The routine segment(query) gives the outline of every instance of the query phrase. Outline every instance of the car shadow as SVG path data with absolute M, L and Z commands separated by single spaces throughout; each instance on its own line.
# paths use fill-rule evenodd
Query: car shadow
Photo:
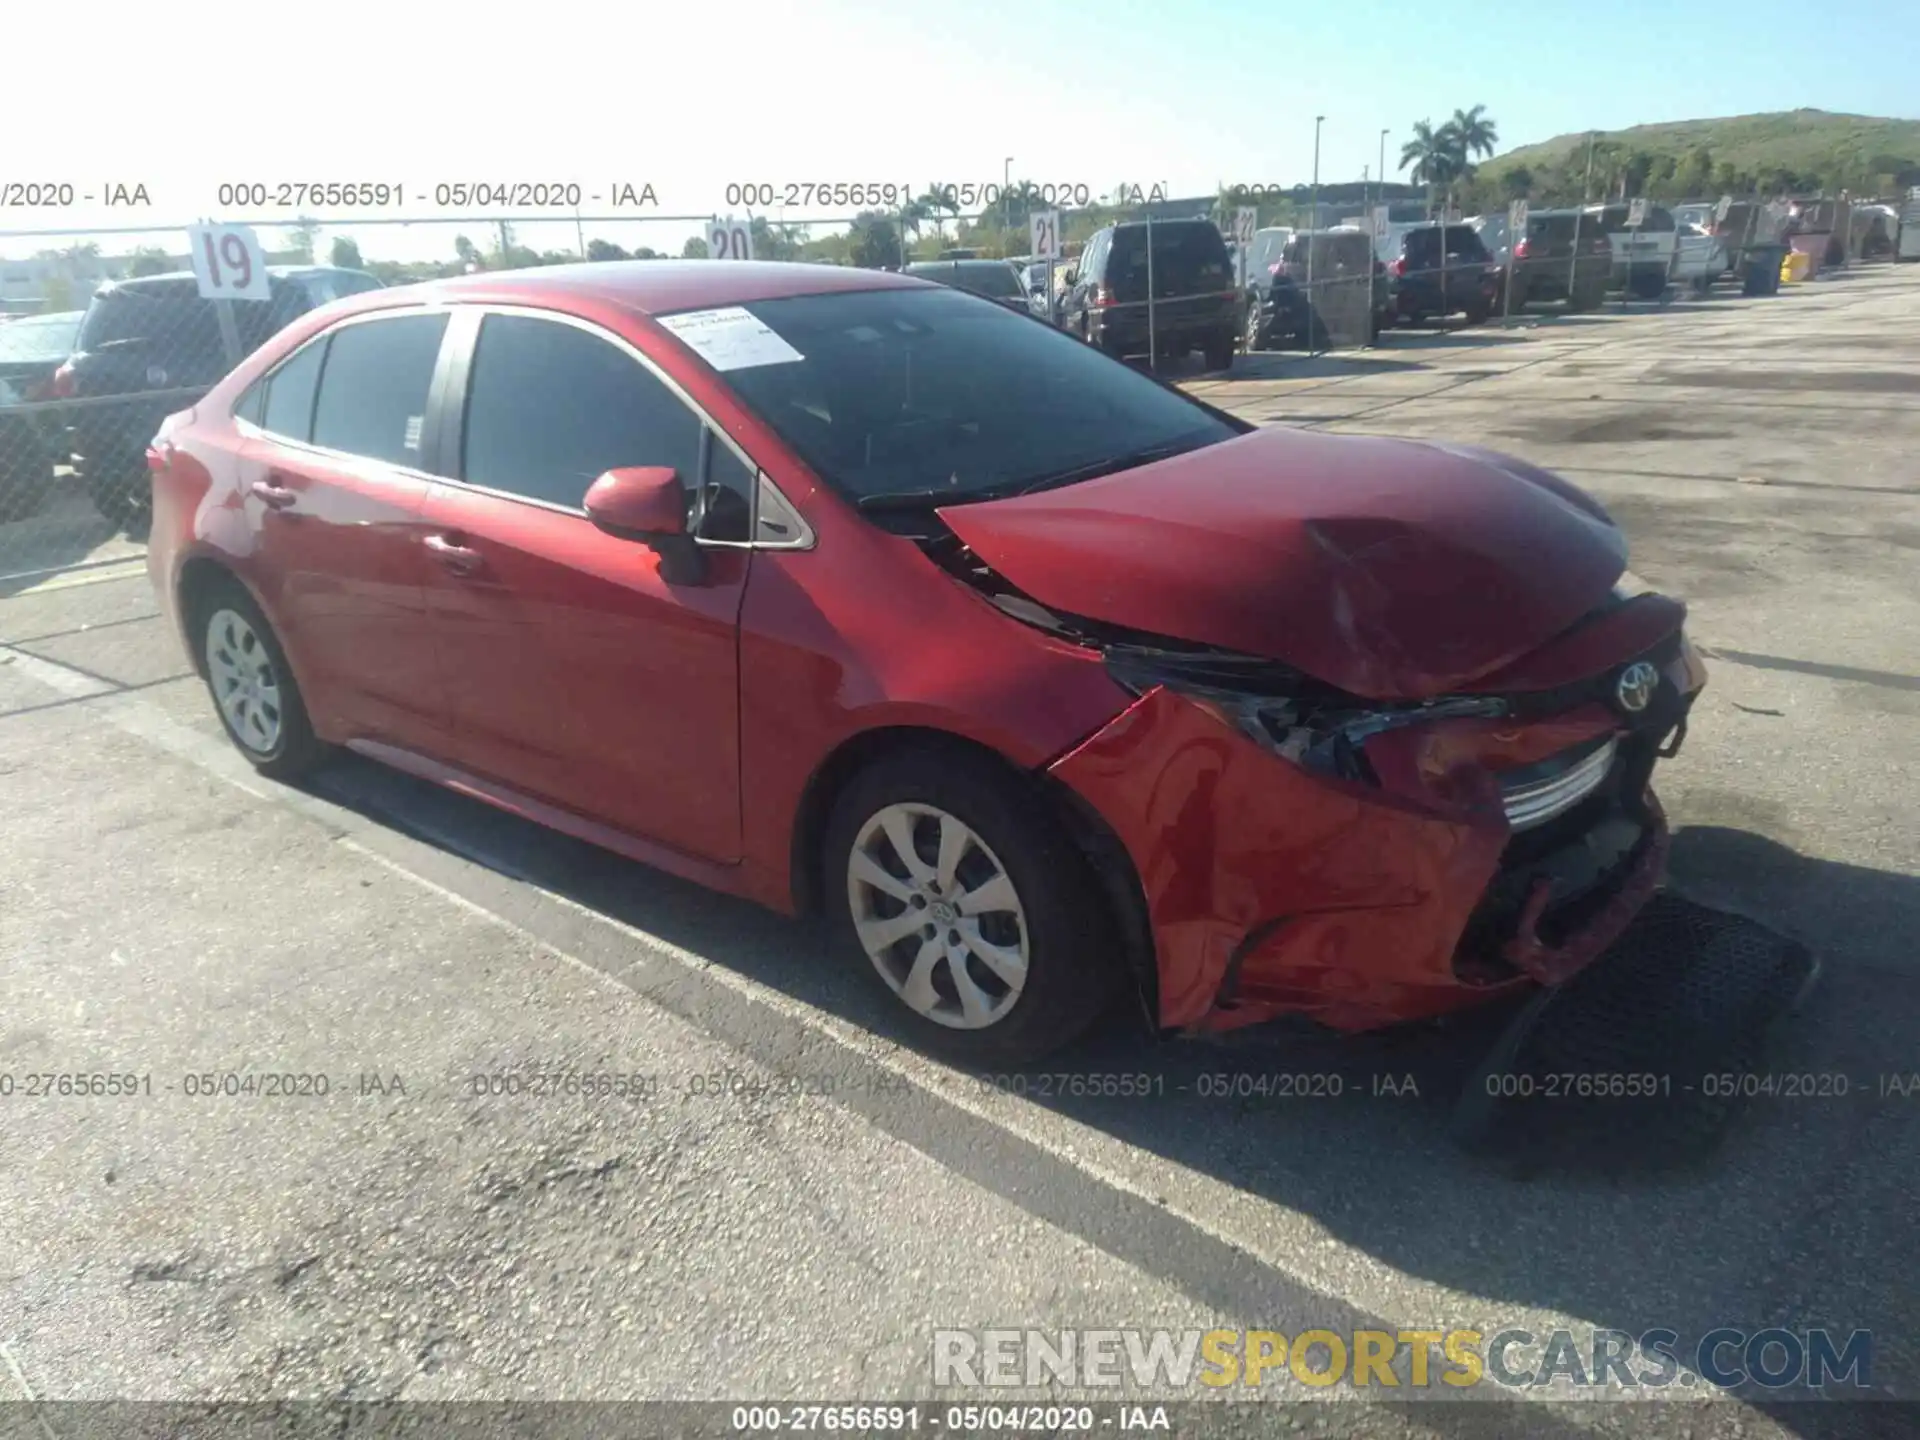
M 1920 1284 L 1913 1284 L 1907 1205 L 1920 1176 L 1900 1171 L 1854 1206 L 1845 1229 L 1867 1247 L 1842 1266 L 1821 1255 L 1822 1209 L 1844 1193 L 1837 1180 L 1916 1111 L 1893 1117 L 1894 1101 L 1752 1101 L 1714 1146 L 1652 1166 L 1614 1164 L 1632 1133 L 1607 1135 L 1606 1162 L 1523 1172 L 1469 1158 L 1445 1136 L 1452 1106 L 1513 1010 L 1511 1004 L 1453 1021 L 1352 1037 L 1285 1020 L 1206 1039 L 1159 1040 L 1123 1005 L 1089 1038 L 1042 1066 L 995 1078 L 1021 1087 L 1030 1103 L 1309 1220 L 1382 1267 L 1509 1307 L 1525 1307 L 1636 1335 L 1671 1328 L 1686 1344 L 1718 1326 L 1829 1325 L 1875 1332 L 1874 1379 L 1909 1389 L 1920 1377 L 1909 1342 L 1920 1330 Z M 818 919 L 794 923 L 350 755 L 318 772 L 312 790 L 394 829 L 683 948 L 797 1001 L 904 1044 L 893 1000 Z M 1673 836 L 1672 887 L 1809 939 L 1827 963 L 1826 982 L 1780 1038 L 1779 1067 L 1854 1075 L 1917 1069 L 1911 1037 L 1920 1032 L 1920 972 L 1882 968 L 1920 927 L 1920 880 L 1801 855 L 1761 835 L 1718 827 L 1686 827 Z M 1835 1406 L 1773 1406 L 1776 1421 L 1807 1438 L 1864 1433 Z M 1898 1277 L 1883 1291 L 1894 1314 L 1848 1309 L 1839 1276 L 1852 1269 Z M 1058 1076 L 1150 1075 L 1145 1099 L 1074 1095 Z M 1573 1435 L 1542 1418 L 1529 1435 Z M 1920 1151 L 1881 1144 L 1886 1163 Z M 1478 1323 L 1467 1298 L 1452 1323 Z M 1124 1256 L 1153 1269 L 1155 1256 Z

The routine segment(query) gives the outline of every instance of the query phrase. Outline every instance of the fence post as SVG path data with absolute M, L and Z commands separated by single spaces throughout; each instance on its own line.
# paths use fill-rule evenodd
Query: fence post
M 1150 208 L 1147 213 L 1145 230 L 1146 248 L 1147 311 L 1149 332 L 1149 372 L 1157 375 L 1158 359 L 1156 317 L 1155 308 L 1156 304 L 1153 260 L 1152 217 Z

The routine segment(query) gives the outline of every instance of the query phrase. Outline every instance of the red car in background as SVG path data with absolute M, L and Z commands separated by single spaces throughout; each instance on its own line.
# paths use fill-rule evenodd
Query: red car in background
M 1704 679 L 1675 601 L 1622 586 L 1627 544 L 1599 505 L 1550 473 L 1477 448 L 1252 427 L 983 298 L 902 275 L 806 265 L 659 261 L 480 275 L 346 299 L 294 322 L 155 437 L 150 572 L 237 746 L 263 773 L 291 777 L 341 745 L 685 877 L 790 913 L 831 906 L 853 955 L 899 998 L 919 1035 L 970 1061 L 1024 1062 L 1071 1041 L 1118 992 L 1138 990 L 1163 1029 L 1223 1028 L 1295 1011 L 1350 1030 L 1442 1013 L 1573 974 L 1616 936 L 1659 878 L 1667 832 L 1648 780 Z

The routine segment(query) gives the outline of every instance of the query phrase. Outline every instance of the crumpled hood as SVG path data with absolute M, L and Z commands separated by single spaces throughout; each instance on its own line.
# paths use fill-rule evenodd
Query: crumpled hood
M 1273 658 L 1353 694 L 1378 699 L 1420 698 L 1447 691 L 1504 666 L 1558 634 L 1606 598 L 1626 566 L 1626 539 L 1598 504 L 1565 481 L 1523 461 L 1475 447 L 1270 427 L 1205 449 L 1049 492 L 941 509 L 940 518 L 989 566 L 1049 609 L 1162 635 Z

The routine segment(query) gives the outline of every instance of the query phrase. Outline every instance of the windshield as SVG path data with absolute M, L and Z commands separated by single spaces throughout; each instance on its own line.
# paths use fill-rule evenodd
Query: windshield
M 725 381 L 826 481 L 853 501 L 884 494 L 927 492 L 943 503 L 983 498 L 1105 463 L 1118 466 L 1147 451 L 1198 449 L 1241 433 L 1222 418 L 1058 330 L 945 289 L 886 289 L 761 301 L 744 306 L 801 357 L 724 371 Z
M 0 326 L 0 362 L 62 361 L 72 354 L 84 311 L 24 318 Z

